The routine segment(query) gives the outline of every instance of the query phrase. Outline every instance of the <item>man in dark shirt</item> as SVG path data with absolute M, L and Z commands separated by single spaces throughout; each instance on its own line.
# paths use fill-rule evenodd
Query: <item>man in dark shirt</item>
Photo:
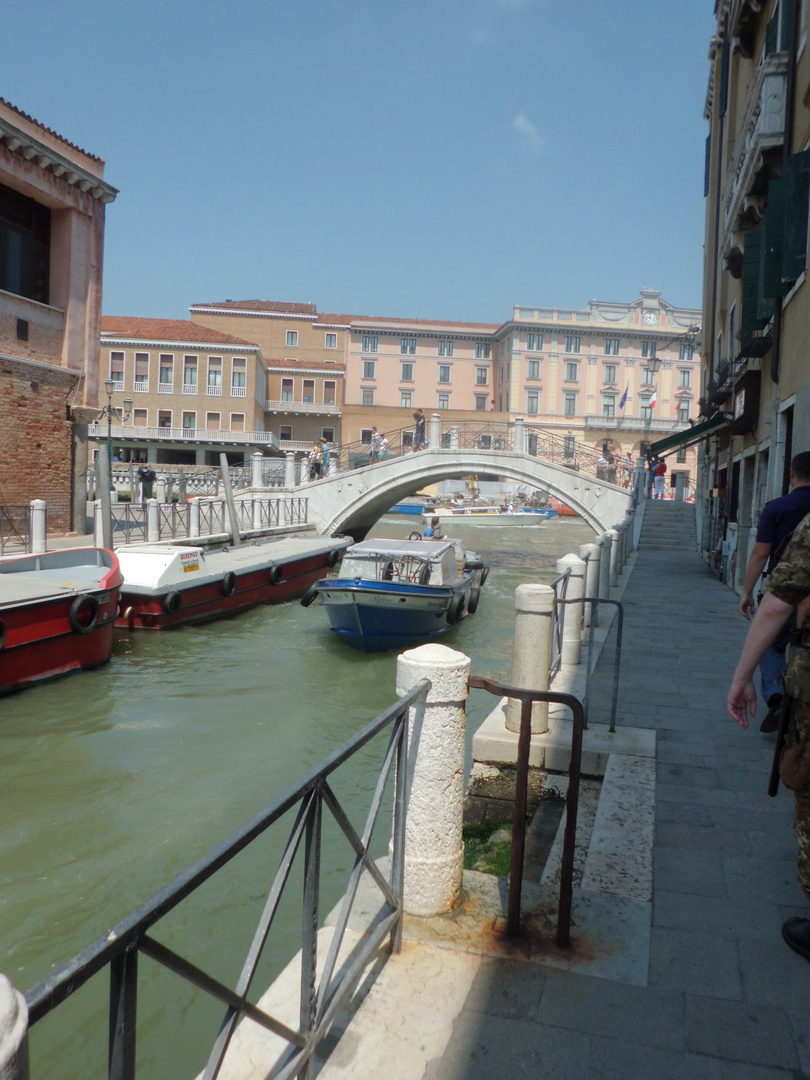
M 755 610 L 753 592 L 764 570 L 769 575 L 780 559 L 785 541 L 810 511 L 810 451 L 798 454 L 792 459 L 790 474 L 791 490 L 788 494 L 767 503 L 761 512 L 756 535 L 756 542 L 749 557 L 739 610 L 749 621 Z M 782 697 L 782 678 L 786 661 L 786 649 L 793 624 L 790 620 L 760 662 L 761 694 L 770 708 L 759 729 L 763 732 L 776 731 Z

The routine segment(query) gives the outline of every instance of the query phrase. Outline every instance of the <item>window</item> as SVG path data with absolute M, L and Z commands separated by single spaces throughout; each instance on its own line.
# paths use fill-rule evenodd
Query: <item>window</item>
M 566 392 L 564 395 L 564 416 L 576 416 L 577 402 L 577 394 L 573 392 Z
M 293 430 L 291 425 L 281 425 L 279 428 L 279 442 L 288 442 L 292 441 Z
M 293 397 L 294 383 L 293 379 L 282 379 L 281 386 L 281 402 L 293 402 Z
M 576 455 L 576 440 L 574 435 L 566 435 L 564 438 L 563 449 L 564 457 L 568 459 L 573 459 Z
M 692 361 L 694 352 L 694 346 L 681 342 L 678 348 L 678 359 Z
M 370 352 L 374 353 L 378 352 L 378 336 L 363 335 L 362 338 L 361 347 L 363 352 Z
M 230 431 L 243 431 L 245 428 L 245 415 L 242 413 L 232 413 L 230 419 Z
M 687 455 L 687 450 L 685 446 L 679 446 L 677 450 L 676 461 L 681 464 L 685 463 Z
M 438 355 L 443 356 L 452 357 L 454 354 L 454 342 L 451 340 L 438 340 L 437 347 Z
M 298 332 L 289 330 L 286 333 L 286 347 L 298 347 Z
M 303 393 L 302 402 L 309 404 L 314 404 L 315 398 L 315 384 L 314 380 L 303 379 Z
M 565 335 L 565 352 L 570 353 L 581 353 L 581 337 L 579 336 Z
M 681 398 L 679 402 L 678 409 L 678 421 L 682 423 L 686 423 L 689 421 L 690 405 L 689 400 Z
M 567 361 L 565 367 L 565 381 L 572 382 L 576 382 L 578 378 L 578 364 L 574 361 Z
M 609 394 L 602 394 L 602 412 L 601 414 L 603 418 L 613 418 L 615 415 L 615 395 Z
M 167 410 L 160 410 L 158 413 L 158 428 L 172 428 L 172 412 Z
M 654 371 L 649 367 L 643 367 L 642 372 L 641 385 L 646 386 L 650 386 L 654 385 Z
M 617 376 L 617 364 L 605 364 L 604 369 L 604 383 L 610 385 L 616 384 Z
M 197 390 L 197 356 L 187 355 L 184 358 L 183 381 L 183 393 L 196 394 Z
M 488 368 L 484 367 L 476 367 L 476 386 L 488 386 Z
M 323 385 L 323 400 L 325 404 L 334 406 L 336 403 L 336 383 L 333 381 L 325 381 Z
M 144 392 L 148 391 L 149 381 L 149 354 L 135 352 L 135 371 L 134 388 L 136 392 Z
M 400 340 L 400 353 L 404 355 L 411 355 L 416 354 L 417 339 L 414 337 L 402 337 Z
M 620 343 L 619 339 L 613 338 L 604 338 L 604 354 L 610 356 L 618 356 Z
M 363 366 L 363 379 L 368 380 L 373 380 L 375 377 L 375 361 L 364 361 Z
M 413 363 L 401 363 L 401 382 L 413 382 L 413 373 L 414 367 Z
M 657 342 L 646 340 L 641 342 L 641 356 L 644 358 L 655 358 L 657 355 Z
M 439 365 L 438 372 L 438 383 L 450 383 L 451 379 L 450 375 L 451 371 L 450 365 Z
M 527 377 L 531 380 L 535 380 L 540 378 L 540 360 L 529 360 L 528 363 Z
M 232 372 L 231 397 L 246 397 L 246 358 L 235 358 L 232 361 Z
M 174 356 L 171 354 L 161 354 L 159 360 L 159 383 L 158 388 L 159 392 L 171 392 L 173 385 L 173 364 Z
M 209 396 L 220 396 L 222 391 L 222 358 L 209 356 L 208 361 L 207 392 Z
M 335 441 L 335 432 L 334 428 L 330 427 L 323 427 L 322 430 L 322 436 L 327 442 L 332 443 Z
M 49 304 L 49 257 L 51 213 L 49 209 L 7 187 L 0 185 L 0 289 L 45 304 Z
M 474 353 L 475 359 L 491 359 L 491 342 L 476 341 L 474 348 Z
M 440 393 L 438 397 L 437 405 L 438 409 L 449 409 L 450 405 L 450 394 Z
M 678 375 L 678 388 L 691 388 L 691 369 L 680 369 Z
M 123 391 L 124 387 L 124 352 L 111 351 L 110 356 L 110 378 L 114 384 L 113 389 L 117 391 Z
M 138 427 L 146 427 L 148 419 L 148 409 L 133 409 L 133 426 Z
M 538 391 L 529 391 L 527 394 L 527 403 L 526 410 L 529 415 L 537 415 L 539 410 L 539 395 Z
M 219 430 L 221 425 L 221 414 L 218 412 L 206 412 L 206 429 L 211 430 Z
M 182 417 L 182 426 L 184 430 L 196 430 L 196 412 L 183 412 Z
M 374 393 L 373 389 L 363 389 L 362 394 L 362 402 L 361 402 L 363 406 L 373 406 L 374 402 Z
M 408 448 L 413 446 L 413 441 L 414 431 L 401 431 L 401 446 L 404 448 Z
M 327 349 L 337 349 L 337 333 L 325 333 L 324 347 Z
M 360 439 L 362 445 L 370 445 L 371 441 L 371 429 L 361 429 L 361 441 Z
M 475 411 L 487 411 L 487 402 L 488 400 L 486 395 L 481 395 L 475 394 Z
M 410 408 L 412 405 L 412 391 L 400 391 L 400 407 L 405 408 Z
M 649 421 L 653 419 L 653 409 L 650 404 L 651 398 L 647 397 L 640 400 L 640 413 L 641 419 Z
M 526 349 L 531 352 L 543 350 L 544 336 L 542 333 L 527 333 L 526 338 Z

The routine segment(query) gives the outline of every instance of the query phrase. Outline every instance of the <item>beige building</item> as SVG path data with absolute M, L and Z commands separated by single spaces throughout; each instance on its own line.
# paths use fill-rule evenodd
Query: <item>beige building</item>
M 810 291 L 807 284 L 808 206 L 810 199 L 810 54 L 808 50 L 808 4 L 769 0 L 721 0 L 716 5 L 717 29 L 710 45 L 710 70 L 705 115 L 709 123 L 706 165 L 706 223 L 704 277 L 704 338 L 702 414 L 707 432 L 702 454 L 699 535 L 705 556 L 730 585 L 741 587 L 760 511 L 765 502 L 788 491 L 790 457 L 810 448 L 810 369 L 807 351 L 807 328 L 810 323 Z
M 0 482 L 0 505 L 20 505 L 38 497 L 47 500 L 50 529 L 84 531 L 87 424 L 97 414 L 99 397 L 98 377 L 105 208 L 118 192 L 104 181 L 104 161 L 75 145 L 0 98 L 0 452 L 4 465 Z

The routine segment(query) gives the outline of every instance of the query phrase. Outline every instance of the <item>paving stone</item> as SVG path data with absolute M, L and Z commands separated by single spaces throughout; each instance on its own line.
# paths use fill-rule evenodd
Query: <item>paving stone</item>
M 680 784 L 713 789 L 721 787 L 719 771 L 712 769 L 687 767 L 675 764 L 668 764 L 664 763 L 659 765 L 657 772 L 657 781 L 659 785 Z
M 525 1076 L 553 1078 L 557 1080 L 585 1080 L 590 1039 L 587 1035 L 477 1012 L 465 1012 L 456 1022 L 449 1044 L 440 1062 L 429 1063 L 424 1075 L 427 1080 L 491 1080 L 495 1078 Z
M 745 1000 L 753 1007 L 765 1006 L 788 1010 L 804 1008 L 810 1010 L 810 966 L 806 960 L 791 950 L 784 942 L 781 935 L 782 916 L 776 915 L 771 935 L 765 938 L 740 941 L 740 960 Z
M 654 887 L 657 895 L 658 890 L 720 898 L 728 897 L 722 863 L 713 852 L 696 852 L 660 847 L 654 851 Z
M 731 854 L 722 859 L 728 894 L 732 900 L 744 902 L 768 901 L 775 905 L 792 905 L 806 908 L 807 901 L 797 882 L 797 870 L 795 858 L 788 860 L 777 860 L 750 856 L 746 858 Z
M 701 828 L 683 824 L 661 822 L 656 825 L 655 843 L 665 847 L 675 847 L 687 850 L 700 851 L 714 851 L 720 854 L 747 855 L 750 851 L 748 836 L 744 830 L 722 830 L 714 828 Z
M 644 1045 L 618 1039 L 592 1038 L 590 1047 L 585 1080 L 721 1080 L 721 1064 L 717 1059 L 691 1053 L 659 1050 L 653 1053 Z
M 700 932 L 653 926 L 651 936 L 650 973 L 649 985 L 665 989 L 710 994 L 719 998 L 740 999 L 742 994 L 737 945 L 734 940 Z
M 735 902 L 724 898 L 724 903 L 717 903 L 716 897 L 696 896 L 656 888 L 653 910 L 653 925 L 669 927 L 688 931 L 698 926 L 702 932 L 740 941 L 747 938 L 772 939 L 774 932 L 781 924 L 777 909 L 764 898 L 742 902 Z
M 712 815 L 712 808 L 705 806 L 682 803 L 667 802 L 659 801 L 656 807 L 655 818 L 656 822 L 680 824 L 709 828 L 715 824 Z
M 789 1017 L 800 1062 L 800 1068 L 804 1074 L 810 1074 L 810 1012 L 789 1012 Z M 800 994 L 795 1003 L 806 1002 L 806 990 Z
M 715 1057 L 785 1069 L 799 1069 L 799 1058 L 790 1021 L 786 1013 L 780 1010 L 759 1007 L 754 1010 L 748 1003 L 717 1000 L 709 997 L 688 995 L 686 1003 L 686 1027 L 688 1047 L 692 1052 L 711 1055 Z
M 548 975 L 546 969 L 530 964 L 484 958 L 466 999 L 465 1009 L 513 1019 L 535 1019 L 538 1014 L 539 1001 Z

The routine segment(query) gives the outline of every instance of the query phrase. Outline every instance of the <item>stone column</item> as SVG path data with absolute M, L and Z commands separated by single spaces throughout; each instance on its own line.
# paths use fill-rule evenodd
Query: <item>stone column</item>
M 0 1079 L 5 1080 L 29 1080 L 29 1062 L 27 1030 L 28 1026 L 28 1010 L 24 996 L 16 990 L 6 976 L 0 974 Z
M 598 597 L 599 565 L 601 548 L 597 543 L 582 545 L 579 550 L 580 557 L 587 562 L 585 582 L 585 595 L 589 597 Z M 583 625 L 589 628 L 593 615 L 593 604 L 585 604 L 583 612 Z
M 511 684 L 517 688 L 543 691 L 548 690 L 550 657 L 551 625 L 554 591 L 550 586 L 542 584 L 525 584 L 517 587 L 515 594 L 516 619 Z M 532 706 L 531 733 L 542 733 L 548 731 L 548 702 L 535 702 Z M 506 726 L 509 731 L 520 732 L 521 703 L 517 700 L 510 699 L 507 706 Z
M 71 429 L 73 446 L 72 479 L 72 500 L 70 528 L 80 535 L 85 535 L 87 531 L 87 483 L 88 461 L 88 422 L 74 422 Z M 76 410 L 71 411 L 75 416 Z
M 675 473 L 675 502 L 684 502 L 684 473 L 680 471 Z
M 609 533 L 603 533 L 599 538 L 598 542 L 600 545 L 600 556 L 598 590 L 598 595 L 599 599 L 609 599 L 611 554 L 612 542 Z
M 153 498 L 146 501 L 146 542 L 158 542 L 160 538 L 159 531 L 159 504 L 157 500 Z
M 566 603 L 565 610 L 561 659 L 563 664 L 579 664 L 581 659 L 581 638 L 584 619 L 583 603 Z M 569 554 L 557 561 L 556 570 L 558 575 L 570 570 L 566 591 L 566 600 L 581 600 L 585 594 L 585 575 L 586 565 L 583 559 L 574 554 Z
M 299 483 L 304 484 L 308 482 L 309 476 L 309 466 L 307 458 L 303 457 L 299 463 Z
M 35 499 L 30 502 L 31 520 L 31 526 L 30 549 L 32 554 L 41 554 L 47 550 L 47 505 L 45 501 L 40 499 Z
M 426 677 L 432 683 L 425 703 L 419 703 L 409 710 L 408 773 L 406 784 L 407 814 L 404 857 L 404 909 L 412 915 L 431 916 L 451 911 L 460 903 L 463 868 L 463 842 L 462 837 L 465 747 L 465 709 L 471 660 L 463 654 L 438 644 L 427 644 L 399 655 L 397 663 L 397 693 L 401 696 Z
M 611 542 L 609 557 L 609 586 L 614 589 L 618 584 L 618 579 L 621 568 L 619 564 L 620 560 L 620 543 L 621 537 L 618 529 L 612 529 L 607 532 Z
M 296 487 L 295 478 L 295 455 L 292 451 L 285 454 L 285 478 L 284 485 L 286 489 L 292 490 Z
M 258 496 L 254 495 L 252 498 L 252 526 L 254 530 L 259 530 L 262 526 L 261 520 L 262 512 L 262 499 Z
M 189 538 L 196 538 L 200 536 L 200 504 L 199 499 L 195 497 L 189 501 Z
M 167 482 L 165 476 L 162 475 L 157 477 L 155 484 L 155 492 L 158 503 L 165 504 L 167 491 Z
M 262 471 L 263 455 L 259 451 L 252 453 L 251 460 L 251 487 L 255 489 L 262 487 Z
M 450 449 L 456 451 L 458 450 L 459 446 L 459 435 L 458 428 L 454 426 L 450 430 Z
M 441 418 L 439 413 L 432 413 L 430 420 L 429 445 L 431 450 L 438 450 L 441 446 Z
M 522 417 L 516 417 L 515 422 L 513 448 L 515 453 L 525 453 L 525 439 L 524 422 Z

